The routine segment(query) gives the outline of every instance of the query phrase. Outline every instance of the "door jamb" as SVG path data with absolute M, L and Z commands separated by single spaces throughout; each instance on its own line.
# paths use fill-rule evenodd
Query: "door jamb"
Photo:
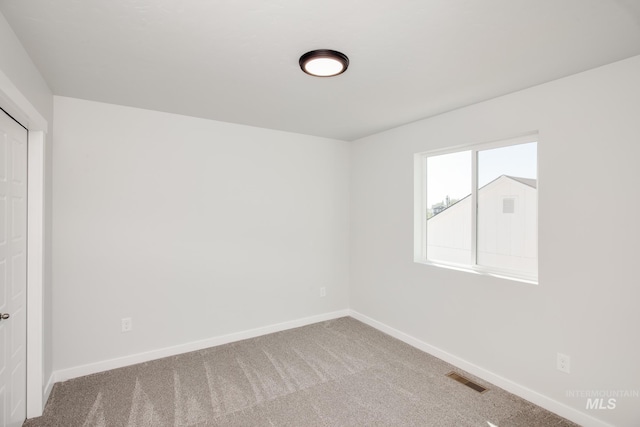
M 48 130 L 48 122 L 0 69 L 0 106 L 28 129 L 28 150 L 27 165 L 28 169 L 27 212 L 27 350 L 26 411 L 27 419 L 42 415 L 44 404 L 44 308 L 44 287 L 45 265 L 44 259 L 45 241 L 45 169 L 46 137 Z

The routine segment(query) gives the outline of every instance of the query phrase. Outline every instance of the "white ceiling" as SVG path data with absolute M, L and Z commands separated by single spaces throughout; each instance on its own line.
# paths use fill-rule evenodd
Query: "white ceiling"
M 1 10 L 55 94 L 339 139 L 351 140 L 429 116 L 640 54 L 640 0 L 223 0 L 0 0 Z M 300 71 L 297 59 L 306 51 L 320 48 L 339 50 L 348 55 L 351 62 L 347 73 L 334 78 L 314 78 Z

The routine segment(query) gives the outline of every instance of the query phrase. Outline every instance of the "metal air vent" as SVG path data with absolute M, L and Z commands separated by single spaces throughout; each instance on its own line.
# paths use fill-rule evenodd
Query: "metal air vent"
M 453 372 L 451 372 L 445 375 L 452 379 L 463 384 L 480 393 L 483 393 L 488 390 L 484 387 L 452 371 Z

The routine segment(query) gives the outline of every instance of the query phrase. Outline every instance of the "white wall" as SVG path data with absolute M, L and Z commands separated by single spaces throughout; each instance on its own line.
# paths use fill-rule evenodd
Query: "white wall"
M 54 369 L 59 370 L 163 348 L 348 308 L 348 146 L 345 142 L 55 96 L 54 209 Z M 120 318 L 132 316 L 134 331 L 123 335 L 120 330 Z M 320 286 L 327 288 L 327 297 L 319 298 Z
M 51 124 L 53 117 L 53 102 L 52 93 L 3 15 L 0 12 L 0 69 L 11 81 L 44 118 Z
M 49 127 L 44 144 L 44 161 L 45 165 L 44 180 L 44 249 L 43 305 L 44 332 L 43 341 L 44 355 L 43 353 L 44 382 L 50 377 L 53 371 L 52 336 L 52 290 L 51 267 L 52 263 L 51 252 L 51 235 L 52 207 L 51 203 L 52 185 L 52 172 L 51 168 L 52 154 L 52 134 L 50 126 L 53 121 L 53 97 L 51 91 L 7 22 L 4 16 L 0 12 L 0 81 L 0 106 L 22 121 L 24 125 L 34 130 L 33 123 L 29 123 L 28 119 L 34 115 L 38 115 L 46 121 Z M 21 110 L 28 104 L 30 111 L 26 114 L 21 114 Z M 11 87 L 10 93 L 3 92 L 6 87 Z M 34 413 L 32 408 L 28 408 L 29 413 Z M 46 132 L 48 129 L 37 129 Z
M 640 399 L 618 398 L 616 410 L 586 410 L 586 399 L 566 397 L 569 390 L 640 390 L 640 311 L 637 307 L 640 296 L 638 263 L 640 234 L 640 141 L 640 56 L 394 129 L 353 143 L 351 157 L 351 308 L 464 360 L 592 416 L 618 426 L 640 426 Z M 470 143 L 481 143 L 515 136 L 532 131 L 539 131 L 539 286 L 413 263 L 413 153 Z M 555 369 L 557 351 L 571 356 L 571 375 Z

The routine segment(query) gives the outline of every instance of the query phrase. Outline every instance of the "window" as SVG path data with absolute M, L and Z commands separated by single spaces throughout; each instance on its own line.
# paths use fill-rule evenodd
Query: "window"
M 530 282 L 537 282 L 537 221 L 537 134 L 526 137 L 444 151 L 418 153 L 415 157 L 415 261 L 439 266 L 456 268 Z
M 508 198 L 503 198 L 503 213 L 507 213 L 511 214 L 515 213 L 515 198 L 511 197 L 506 197 Z

